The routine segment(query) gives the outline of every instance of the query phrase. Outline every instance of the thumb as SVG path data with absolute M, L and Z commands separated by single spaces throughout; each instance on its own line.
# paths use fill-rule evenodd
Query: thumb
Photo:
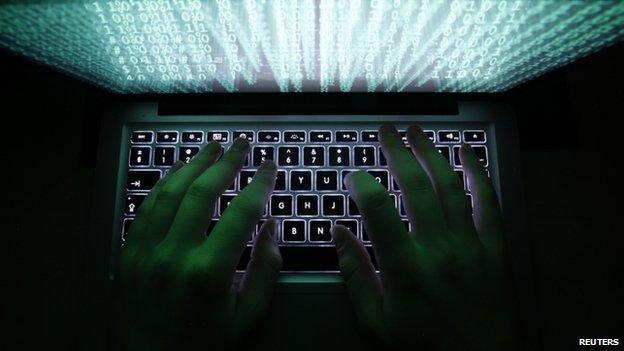
M 240 331 L 247 330 L 252 327 L 253 323 L 265 314 L 268 308 L 279 273 L 282 266 L 282 259 L 276 242 L 273 237 L 276 229 L 276 221 L 273 219 L 268 219 L 262 226 L 258 235 L 255 240 L 251 255 L 251 259 L 247 266 L 246 271 L 241 283 L 238 295 L 238 301 L 236 309 L 236 315 L 237 327 Z
M 359 320 L 365 326 L 375 330 L 377 325 L 381 319 L 382 291 L 380 280 L 375 271 L 368 253 L 361 242 L 357 238 L 347 227 L 340 225 L 336 225 L 331 228 L 331 233 L 335 241 L 341 273 L 355 310 Z

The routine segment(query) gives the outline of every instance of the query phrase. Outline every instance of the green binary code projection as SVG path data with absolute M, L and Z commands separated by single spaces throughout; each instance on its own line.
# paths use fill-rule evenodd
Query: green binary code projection
M 152 92 L 271 91 L 291 92 L 308 91 L 393 91 L 490 92 L 502 91 L 624 38 L 624 1 L 520 1 L 298 0 L 128 0 L 124 1 L 23 1 L 0 5 L 0 45 L 9 50 L 117 92 L 134 93 Z

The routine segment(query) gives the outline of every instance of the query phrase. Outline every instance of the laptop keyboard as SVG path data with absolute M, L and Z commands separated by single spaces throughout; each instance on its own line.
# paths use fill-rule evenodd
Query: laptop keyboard
M 344 224 L 362 241 L 374 258 L 369 239 L 354 201 L 348 195 L 343 180 L 348 173 L 357 170 L 366 170 L 388 190 L 408 230 L 410 225 L 405 212 L 401 192 L 389 171 L 378 141 L 378 132 L 371 128 L 332 130 L 305 128 L 258 129 L 249 128 L 211 129 L 137 129 L 130 132 L 125 197 L 122 202 L 123 212 L 121 238 L 122 246 L 127 238 L 129 228 L 138 209 L 152 187 L 178 159 L 188 163 L 208 141 L 216 140 L 226 149 L 236 137 L 245 137 L 251 144 L 250 153 L 240 174 L 217 202 L 207 234 L 217 222 L 232 200 L 252 179 L 258 166 L 266 159 L 273 159 L 278 166 L 276 185 L 255 232 L 250 235 L 249 241 L 238 268 L 243 270 L 248 261 L 252 241 L 263 221 L 270 217 L 279 220 L 277 239 L 284 261 L 283 271 L 302 272 L 337 272 L 338 264 L 330 233 L 331 225 Z M 463 182 L 467 197 L 472 198 L 458 156 L 460 144 L 464 142 L 472 146 L 484 166 L 489 167 L 488 142 L 486 128 L 459 129 L 455 128 L 425 129 L 425 133 L 435 144 L 438 151 L 447 159 Z M 406 143 L 405 129 L 398 129 Z

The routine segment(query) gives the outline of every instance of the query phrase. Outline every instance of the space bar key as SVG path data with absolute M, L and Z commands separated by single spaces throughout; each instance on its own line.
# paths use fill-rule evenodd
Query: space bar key
M 336 250 L 334 246 L 279 246 L 283 261 L 282 272 L 339 272 L 339 267 Z

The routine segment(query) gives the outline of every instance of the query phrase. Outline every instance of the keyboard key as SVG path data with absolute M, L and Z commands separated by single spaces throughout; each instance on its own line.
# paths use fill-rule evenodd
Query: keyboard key
M 193 157 L 199 152 L 200 148 L 197 146 L 182 146 L 184 147 L 180 147 L 179 156 L 179 160 L 180 160 L 188 164 Z
M 151 150 L 150 147 L 131 147 L 130 150 L 129 161 L 129 165 L 134 167 L 139 166 L 149 166 L 150 162 L 150 154 Z
M 344 205 L 344 195 L 323 195 L 322 200 L 323 216 L 344 216 L 345 212 Z
M 460 135 L 459 131 L 452 131 L 447 130 L 443 131 L 439 131 L 438 134 L 438 141 L 442 143 L 456 143 L 460 142 Z
M 125 218 L 123 222 L 121 240 L 122 238 L 122 242 L 124 242 L 127 240 L 129 232 L 130 227 L 134 220 L 134 218 Z
M 296 208 L 298 216 L 317 216 L 319 213 L 318 199 L 318 195 L 297 195 L 296 200 Z
M 259 220 L 259 221 L 256 226 L 255 230 L 255 234 L 258 235 L 260 234 L 261 229 L 262 225 L 267 221 L 265 220 Z
M 464 174 L 465 173 L 461 170 L 457 170 L 457 169 L 453 171 L 457 174 L 457 175 L 461 182 L 464 188 L 465 190 L 466 188 L 466 184 Z
M 309 137 L 311 142 L 331 142 L 331 132 L 327 131 L 310 131 L 309 133 Z
M 338 131 L 335 133 L 336 137 L 335 138 L 336 142 L 357 142 L 358 139 L 357 136 L 358 135 L 356 131 Z
M 153 132 L 149 131 L 134 131 L 136 132 L 132 132 L 131 141 L 133 143 L 149 143 L 153 142 Z
M 259 220 L 257 224 L 256 225 L 255 230 L 253 230 L 250 234 L 249 241 L 248 239 L 248 244 L 252 244 L 254 240 L 254 236 L 255 237 L 260 234 L 260 231 L 263 224 L 267 221 L 265 220 Z
M 176 143 L 178 140 L 178 132 L 176 131 L 166 131 L 162 132 L 157 132 L 157 142 L 160 143 Z
M 293 199 L 292 195 L 271 195 L 270 205 L 271 211 L 271 216 L 292 216 L 293 212 L 292 207 L 293 209 Z
M 312 190 L 312 172 L 308 170 L 301 170 L 297 171 L 290 171 L 290 189 L 294 191 L 308 191 Z
M 345 220 L 336 220 L 336 224 L 338 225 L 342 225 L 348 228 L 355 236 L 356 237 L 358 237 L 358 221 L 356 220 L 352 220 L 349 219 Z
M 406 212 L 404 202 L 405 202 L 404 199 L 403 195 L 399 195 L 400 209 L 400 215 L 402 216 L 406 216 Z
M 151 190 L 160 178 L 161 174 L 159 170 L 144 170 L 146 171 L 138 170 L 129 170 L 127 178 L 127 190 Z
M 407 142 L 407 137 L 406 132 L 405 130 L 402 130 L 398 131 L 402 141 L 405 142 Z
M 185 143 L 199 143 L 203 142 L 203 132 L 201 131 L 190 131 L 188 132 L 183 132 L 182 135 L 182 142 Z
M 357 206 L 357 205 L 350 195 L 349 197 L 348 195 L 348 212 L 349 216 L 357 216 L 359 217 L 361 215 Z
M 487 167 L 489 163 L 488 160 L 488 155 L 486 146 L 478 146 L 472 145 L 474 146 L 471 146 L 477 157 L 481 163 L 484 167 Z
M 361 147 L 363 146 L 355 146 L 354 149 L 354 162 L 355 166 L 371 166 L 375 165 L 375 147 L 371 146 Z
M 486 141 L 486 135 L 485 131 L 473 130 L 466 130 L 468 131 L 463 131 L 463 134 L 464 142 L 469 143 L 485 143 Z
M 397 191 L 401 191 L 401 188 L 400 190 L 399 186 L 394 177 L 392 177 L 392 184 L 393 190 Z
M 309 223 L 309 236 L 310 236 L 309 240 L 312 242 L 332 242 L 332 237 L 330 233 L 331 228 L 332 224 L 330 220 L 311 220 Z
M 278 170 L 277 173 L 275 186 L 274 190 L 279 191 L 285 191 L 286 189 L 286 171 L 282 170 Z
M 140 206 L 143 202 L 147 196 L 147 194 L 130 194 L 126 196 L 125 208 L 124 210 L 125 214 L 130 215 L 136 215 L 137 212 Z
M 365 225 L 362 225 L 362 236 L 361 240 L 366 243 L 370 243 L 370 239 L 367 233 Z
M 235 197 L 235 195 L 221 195 L 219 199 L 219 215 L 222 216 L 225 211 Z
M 350 162 L 349 151 L 349 147 L 329 147 L 329 166 L 349 166 Z
M 237 178 L 239 177 L 235 177 L 233 181 L 227 189 L 226 187 L 226 191 L 234 191 L 236 190 Z
M 480 145 L 471 145 L 472 149 L 480 162 L 485 168 L 489 165 L 488 158 L 487 150 L 486 146 Z M 460 146 L 454 146 L 453 150 L 454 164 L 457 167 L 461 167 L 461 160 L 459 154 Z
M 435 132 L 430 130 L 425 130 L 424 133 L 428 138 L 431 142 L 435 142 L 436 140 L 435 136 Z
M 295 146 L 290 147 L 278 147 L 278 165 L 283 166 L 299 166 L 299 147 Z
M 320 146 L 316 147 L 303 147 L 303 161 L 305 166 L 324 166 L 325 162 L 324 156 L 324 147 Z
M 294 245 L 290 246 L 282 246 L 279 248 L 283 261 L 282 272 L 299 272 L 303 271 L 308 272 L 330 272 L 339 273 L 340 270 L 335 247 L 331 246 L 313 246 Z
M 341 173 L 341 186 L 342 190 L 347 190 L 346 184 L 345 183 L 345 179 L 347 175 L 351 172 L 353 171 L 351 170 L 343 170 Z
M 253 163 L 252 161 L 253 166 L 259 166 L 267 159 L 274 159 L 274 147 L 270 146 L 254 146 L 253 149 Z
M 406 231 L 409 232 L 411 231 L 411 226 L 409 221 L 405 219 L 404 219 L 402 220 L 401 220 L 404 226 Z
M 435 146 L 436 150 L 442 155 L 450 162 L 450 150 L 449 146 Z
M 221 143 L 227 143 L 229 140 L 229 132 L 225 131 L 208 131 L 210 132 L 206 132 L 206 140 L 207 142 L 214 141 Z
M 324 170 L 322 171 L 320 170 L 316 172 L 316 186 L 318 191 L 334 191 L 338 190 L 338 172 L 333 170 Z
M 375 179 L 375 180 L 381 184 L 387 189 L 389 189 L 389 175 L 388 171 L 384 170 L 372 170 L 367 172 L 372 175 Z
M 239 190 L 243 190 L 252 180 L 256 172 L 255 170 L 243 170 L 240 172 L 239 179 Z
M 378 142 L 379 140 L 378 135 L 378 131 L 362 131 L 361 134 L 361 140 L 364 142 Z
M 382 166 L 387 166 L 388 164 L 385 156 L 380 146 L 379 151 L 379 165 Z
M 262 131 L 258 132 L 258 140 L 256 140 L 260 143 L 265 143 L 263 142 L 270 143 L 279 142 L 280 140 L 280 132 L 278 131 Z
M 175 158 L 175 147 L 156 147 L 154 154 L 154 166 L 169 166 L 173 165 Z
M 233 139 L 239 138 L 245 138 L 249 143 L 254 142 L 254 135 L 255 135 L 253 131 L 234 131 L 233 134 Z
M 302 220 L 284 220 L 282 223 L 282 240 L 285 242 L 305 242 L 305 230 L 306 222 Z
M 283 141 L 287 143 L 301 143 L 306 141 L 306 136 L 305 131 L 284 131 L 283 134 Z
M 218 219 L 213 219 L 209 221 L 208 227 L 205 232 L 205 236 L 208 237 L 216 226 L 218 222 Z
M 389 195 L 391 198 L 392 204 L 393 202 L 394 207 L 397 207 L 397 198 L 395 194 L 389 194 Z

